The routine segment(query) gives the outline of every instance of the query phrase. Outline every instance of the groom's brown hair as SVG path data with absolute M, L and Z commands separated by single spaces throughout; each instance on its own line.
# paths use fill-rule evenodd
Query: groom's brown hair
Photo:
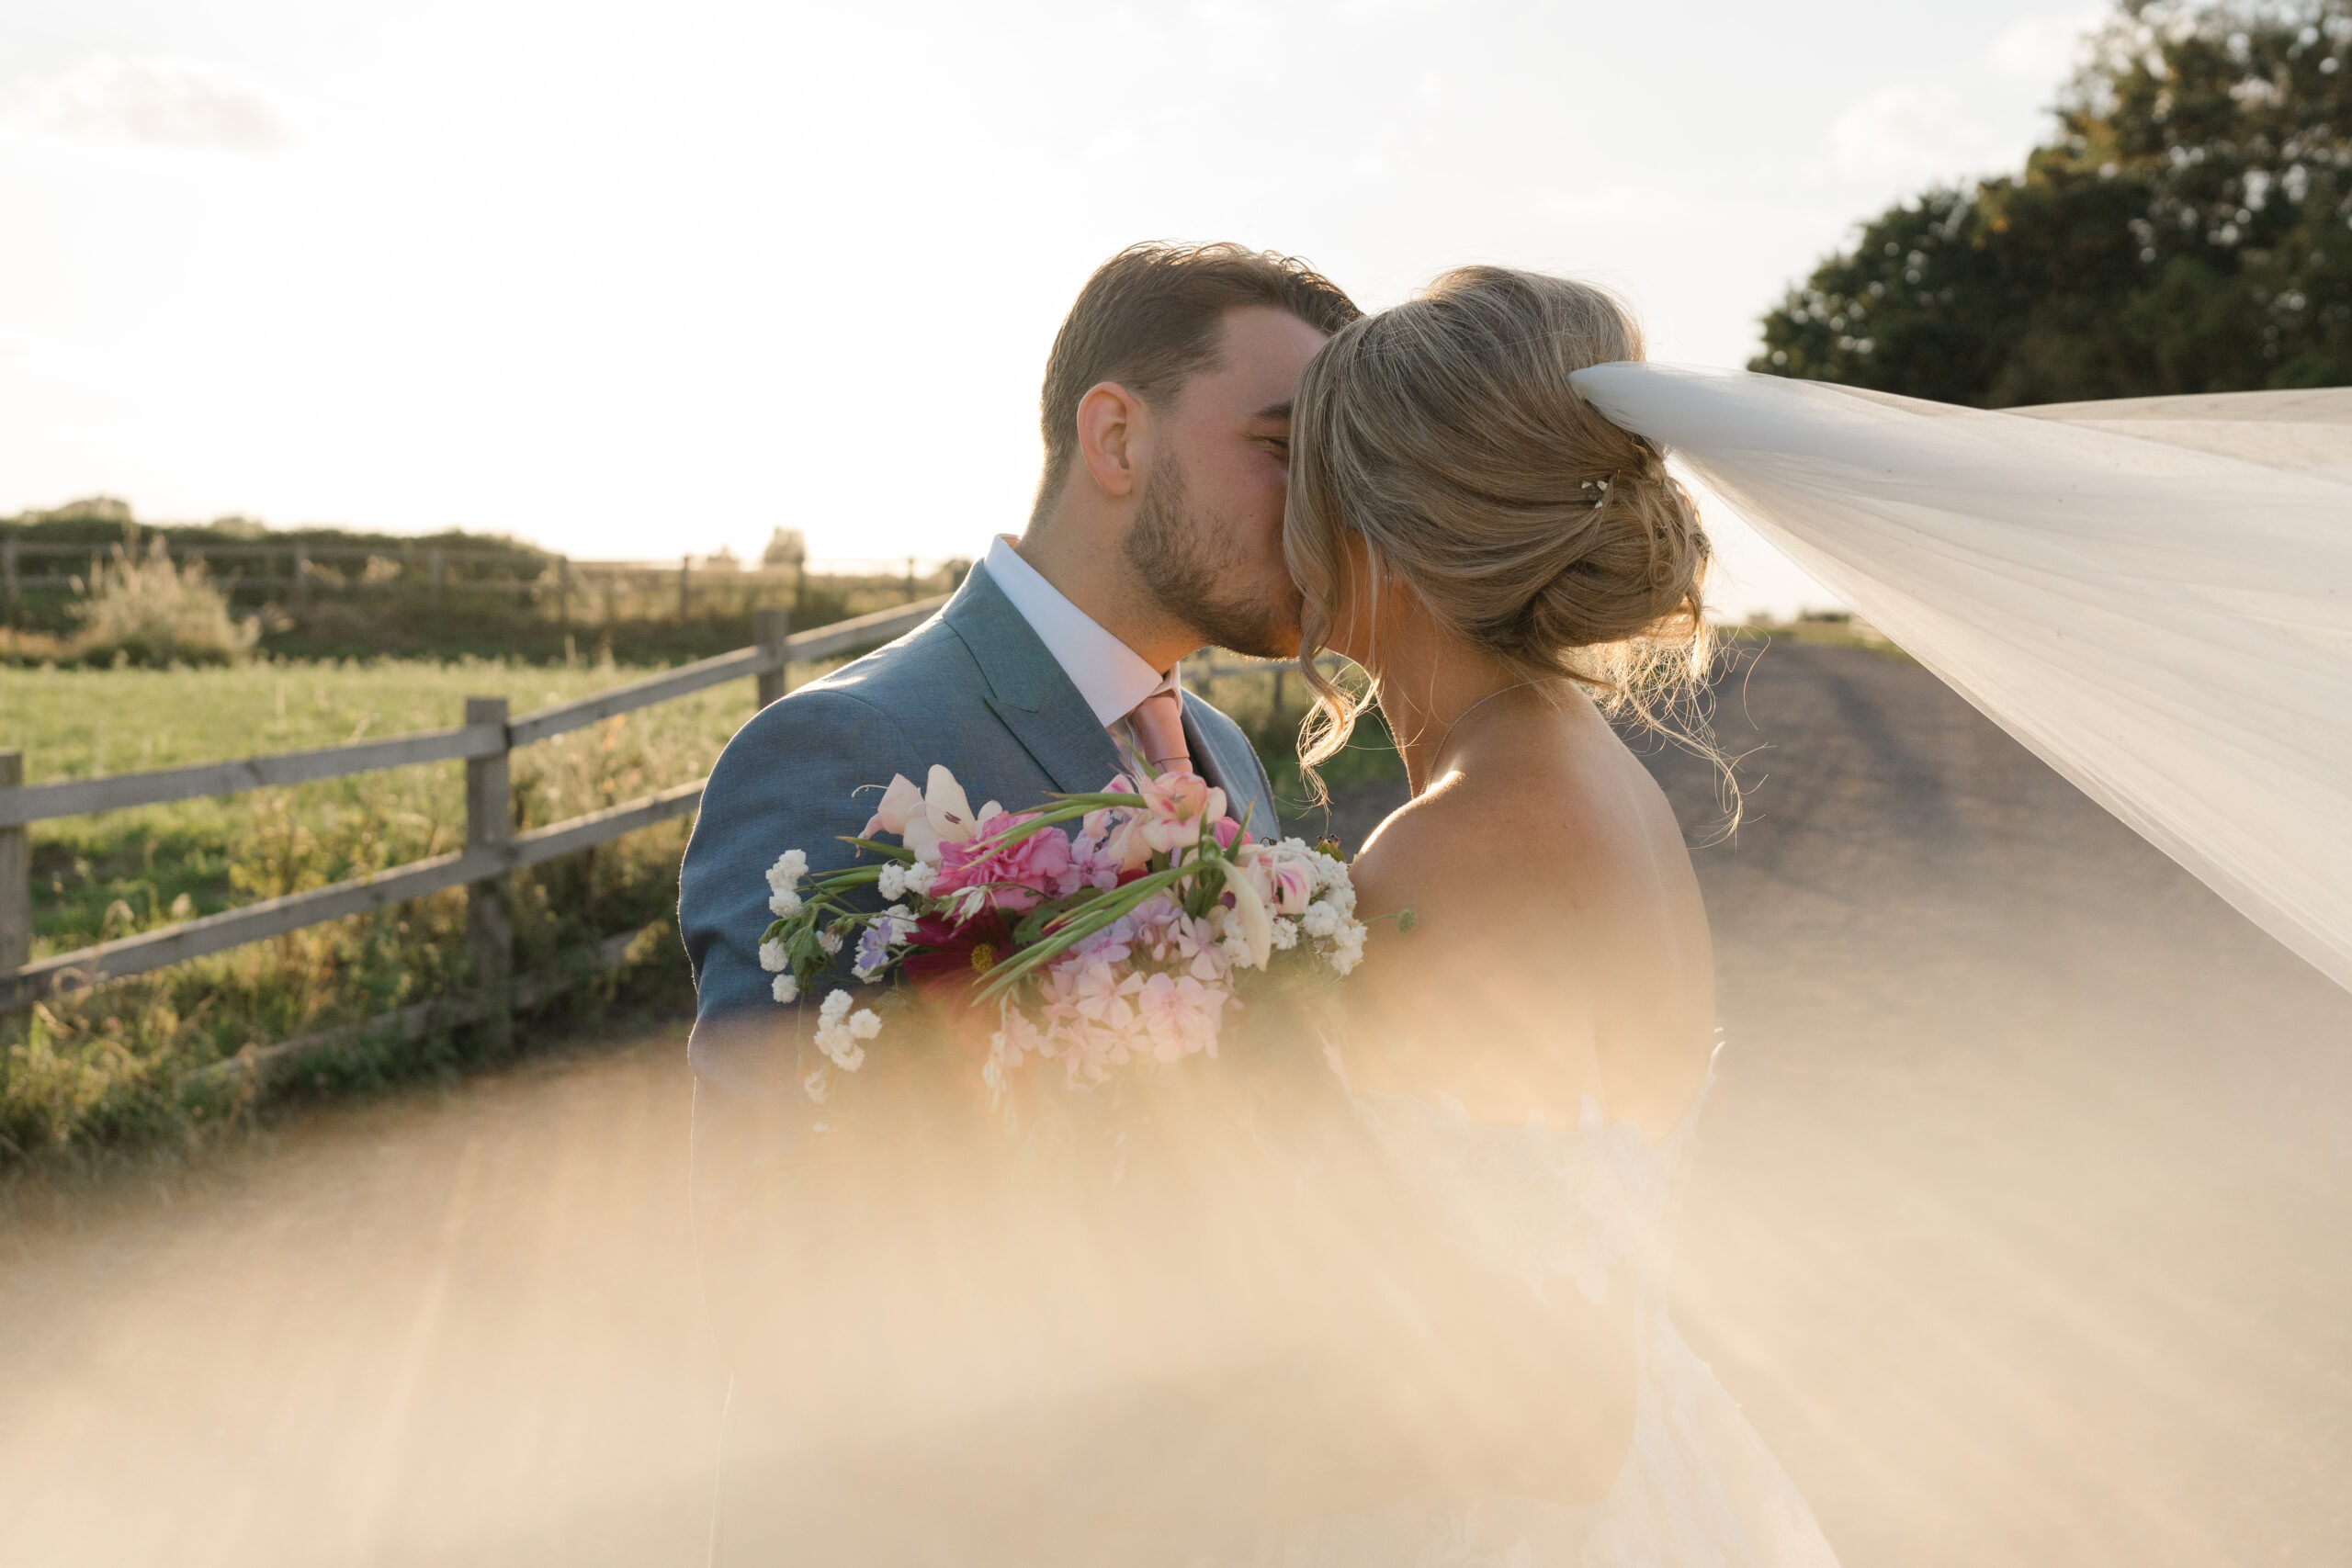
M 1160 402 L 1216 359 L 1223 315 L 1233 309 L 1260 306 L 1283 310 L 1330 336 L 1363 314 L 1343 291 L 1300 259 L 1225 243 L 1193 244 L 1148 241 L 1130 246 L 1109 259 L 1088 279 L 1058 333 L 1047 361 L 1040 409 L 1046 459 L 1036 506 L 1042 513 L 1059 491 L 1077 446 L 1076 413 L 1087 390 L 1104 380 L 1117 381 L 1148 404 Z

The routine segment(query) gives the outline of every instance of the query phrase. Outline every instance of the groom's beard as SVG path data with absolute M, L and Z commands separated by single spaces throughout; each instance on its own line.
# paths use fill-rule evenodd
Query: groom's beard
M 1220 589 L 1220 574 L 1245 577 L 1234 538 L 1193 517 L 1181 475 L 1172 460 L 1163 459 L 1147 475 L 1135 522 L 1124 543 L 1125 558 L 1164 612 L 1196 631 L 1206 643 L 1256 658 L 1284 659 L 1295 656 L 1298 637 L 1297 595 L 1285 571 L 1272 570 L 1253 593 L 1248 585 Z

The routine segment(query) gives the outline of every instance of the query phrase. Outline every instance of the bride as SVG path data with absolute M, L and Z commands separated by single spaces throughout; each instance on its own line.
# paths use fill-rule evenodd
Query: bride
M 1695 507 L 1652 444 L 1603 418 L 1570 380 L 1589 366 L 1641 359 L 1639 329 L 1615 299 L 1580 281 L 1475 266 L 1448 273 L 1415 299 L 1343 329 L 1308 367 L 1295 411 L 1284 550 L 1304 598 L 1302 661 L 1319 700 L 1309 762 L 1338 750 L 1362 706 L 1314 669 L 1325 648 L 1365 670 L 1406 765 L 1413 797 L 1369 837 L 1352 869 L 1363 908 L 1414 910 L 1410 933 L 1378 936 L 1352 984 L 1340 1063 L 1358 1113 L 1463 1270 L 1544 1304 L 1551 1332 L 1518 1339 L 1463 1425 L 1509 1436 L 1475 1500 L 1327 1518 L 1293 1532 L 1284 1561 L 1781 1564 L 1834 1562 L 1804 1502 L 1668 1318 L 1663 1299 L 1673 1181 L 1707 1085 L 1715 1032 L 1710 931 L 1681 830 L 1666 797 L 1610 722 L 1612 712 L 1664 727 L 1703 673 L 1701 581 L 1711 552 Z M 1548 1343 L 1553 1362 L 1577 1367 L 1577 1387 L 1559 1391 L 1541 1365 Z M 1536 1409 L 1510 1382 L 1553 1396 Z

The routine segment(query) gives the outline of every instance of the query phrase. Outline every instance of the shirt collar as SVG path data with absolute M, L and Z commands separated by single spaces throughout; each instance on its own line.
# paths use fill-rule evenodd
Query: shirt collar
M 1178 670 L 1158 672 L 1135 651 L 1068 599 L 1014 550 L 1012 536 L 999 536 L 992 543 L 985 560 L 989 576 L 1036 634 L 1105 728 L 1126 716 L 1145 697 L 1177 685 Z

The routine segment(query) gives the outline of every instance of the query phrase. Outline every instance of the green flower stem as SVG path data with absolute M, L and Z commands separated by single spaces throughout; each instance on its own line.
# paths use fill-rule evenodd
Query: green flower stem
M 1141 905 L 1160 891 L 1196 874 L 1202 863 L 1198 860 L 1140 878 L 1121 887 L 1117 892 L 1088 907 L 1068 924 L 994 969 L 977 995 L 983 1002 L 1006 994 L 1028 974 Z
M 1066 804 L 1041 812 L 1035 818 L 989 840 L 996 847 L 1008 847 L 1044 829 L 1080 818 L 1097 809 L 1113 807 L 1141 808 L 1146 804 L 1140 795 L 1098 795 L 1056 796 Z
M 910 863 L 917 858 L 913 851 L 903 846 L 894 846 L 861 837 L 842 835 L 840 840 L 862 851 L 871 851 L 904 863 Z

